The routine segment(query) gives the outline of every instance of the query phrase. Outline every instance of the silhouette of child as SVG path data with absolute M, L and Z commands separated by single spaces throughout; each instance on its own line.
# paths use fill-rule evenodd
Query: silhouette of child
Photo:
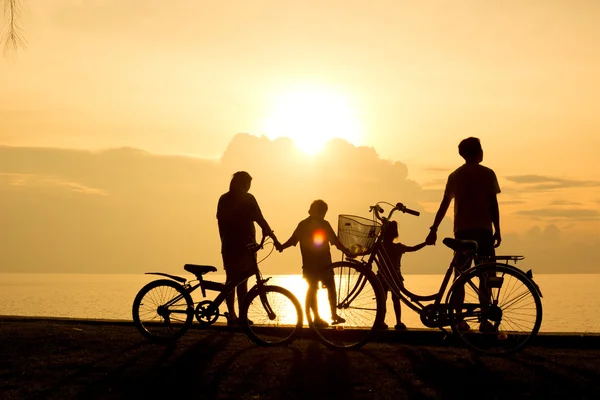
M 311 205 L 309 211 L 309 217 L 301 221 L 289 239 L 277 248 L 280 252 L 287 248 L 300 243 L 303 266 L 303 276 L 308 283 L 307 302 L 314 315 L 314 324 L 322 327 L 330 325 L 318 315 L 317 293 L 320 280 L 327 289 L 333 324 L 338 324 L 346 321 L 336 313 L 336 293 L 333 272 L 323 273 L 332 262 L 330 250 L 330 242 L 346 254 L 350 254 L 347 248 L 342 244 L 325 217 L 329 206 L 322 200 L 315 200 Z
M 392 270 L 391 272 L 402 286 L 404 279 L 401 272 L 401 258 L 404 253 L 417 251 L 423 248 L 427 244 L 424 242 L 414 246 L 407 246 L 399 242 L 395 242 L 398 236 L 398 223 L 395 221 L 390 221 L 383 233 L 383 238 L 382 242 L 384 252 L 387 256 L 387 262 Z M 392 303 L 394 308 L 396 319 L 395 330 L 401 330 L 407 329 L 405 325 L 401 320 L 401 310 L 400 299 L 392 291 Z M 385 292 L 385 300 L 387 303 L 387 293 L 390 289 L 386 282 L 386 280 L 382 278 L 380 273 L 378 273 L 381 282 Z M 378 328 L 385 329 L 389 328 L 383 321 Z

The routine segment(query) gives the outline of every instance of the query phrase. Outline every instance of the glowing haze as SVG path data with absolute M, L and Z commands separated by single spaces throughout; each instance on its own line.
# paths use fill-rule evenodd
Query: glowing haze
M 480 137 L 484 146 L 484 164 L 496 170 L 502 191 L 499 198 L 504 239 L 501 252 L 524 253 L 531 268 L 549 272 L 598 272 L 600 241 L 600 112 L 600 45 L 600 1 L 527 1 L 377 2 L 257 0 L 232 6 L 223 2 L 136 0 L 30 1 L 21 14 L 21 25 L 29 45 L 12 59 L 0 59 L 0 218 L 2 222 L 0 271 L 112 272 L 179 271 L 184 262 L 211 263 L 221 267 L 215 212 L 217 197 L 226 191 L 233 171 L 248 170 L 254 178 L 252 190 L 277 233 L 283 241 L 306 214 L 311 201 L 320 197 L 329 203 L 328 219 L 335 228 L 340 212 L 367 216 L 368 206 L 380 200 L 401 201 L 423 212 L 421 218 L 401 217 L 400 239 L 410 246 L 423 240 L 439 203 L 447 174 L 463 162 L 457 153 L 457 142 L 468 136 Z M 441 244 L 405 257 L 406 272 L 440 273 L 450 254 Z M 300 272 L 299 250 L 291 249 L 265 260 L 264 269 L 277 273 Z M 451 235 L 451 213 L 448 213 L 440 235 Z
M 357 145 L 362 139 L 362 128 L 357 113 L 349 103 L 349 99 L 338 93 L 321 89 L 306 89 L 292 90 L 283 93 L 273 101 L 271 113 L 265 122 L 264 131 L 269 138 L 287 137 L 291 138 L 299 149 L 308 154 L 313 155 L 322 150 L 326 143 L 333 138 L 342 138 Z

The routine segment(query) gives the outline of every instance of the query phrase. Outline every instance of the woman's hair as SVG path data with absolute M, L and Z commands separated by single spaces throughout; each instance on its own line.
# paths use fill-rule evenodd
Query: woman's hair
M 384 233 L 383 241 L 388 242 L 390 242 L 397 238 L 399 234 L 398 231 L 398 225 L 397 221 L 389 221 L 385 230 Z
M 246 190 L 246 188 L 252 180 L 250 174 L 245 171 L 239 171 L 234 173 L 231 180 L 229 190 L 240 191 Z

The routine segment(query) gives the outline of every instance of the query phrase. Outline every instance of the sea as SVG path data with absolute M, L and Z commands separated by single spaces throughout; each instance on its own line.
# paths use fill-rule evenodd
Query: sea
M 155 275 L 137 274 L 57 274 L 35 273 L 0 273 L 0 315 L 11 316 L 46 317 L 56 317 L 132 321 L 131 310 L 133 301 L 138 291 L 146 284 L 159 277 Z M 600 274 L 539 274 L 534 277 L 542 292 L 543 318 L 540 332 L 579 333 L 600 333 Z M 405 275 L 405 285 L 412 292 L 418 294 L 432 294 L 437 292 L 442 280 L 442 275 Z M 280 285 L 292 291 L 303 305 L 307 286 L 301 275 L 271 275 L 270 284 Z M 410 328 L 423 328 L 419 315 L 403 305 L 403 322 Z M 389 326 L 394 326 L 394 316 L 390 302 L 386 319 Z M 207 276 L 213 281 L 224 282 L 225 275 L 213 274 Z M 200 290 L 196 290 L 192 295 L 195 302 L 203 300 Z M 214 297 L 214 292 L 207 292 L 209 300 Z M 194 277 L 181 274 L 188 279 Z

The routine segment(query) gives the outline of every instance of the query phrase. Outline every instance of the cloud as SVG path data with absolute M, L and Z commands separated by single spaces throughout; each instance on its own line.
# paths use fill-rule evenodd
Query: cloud
M 554 200 L 549 203 L 551 205 L 560 205 L 558 206 L 564 205 L 569 206 L 573 205 L 573 206 L 577 205 L 581 205 L 581 203 L 579 202 L 564 200 Z
M 537 175 L 514 175 L 505 177 L 508 181 L 522 185 L 526 185 L 526 189 L 531 192 L 536 191 L 550 191 L 559 189 L 589 187 L 600 187 L 600 181 L 570 179 Z
M 281 240 L 286 240 L 301 219 L 306 218 L 309 205 L 314 199 L 323 198 L 330 205 L 327 218 L 336 230 L 338 213 L 369 217 L 368 207 L 379 201 L 400 202 L 423 213 L 420 218 L 398 214 L 401 241 L 409 246 L 423 242 L 434 217 L 420 206 L 426 202 L 440 202 L 442 190 L 426 189 L 408 178 L 408 166 L 403 163 L 382 159 L 373 148 L 356 146 L 342 140 L 331 141 L 321 153 L 311 157 L 297 151 L 289 138 L 271 140 L 246 134 L 237 134 L 219 160 L 153 154 L 135 148 L 123 148 L 95 151 L 0 146 L 0 220 L 4 222 L 0 235 L 0 272 L 72 272 L 139 273 L 156 270 L 181 275 L 184 263 L 215 265 L 222 272 L 220 245 L 215 213 L 219 196 L 228 190 L 231 175 L 238 170 L 247 170 L 253 177 L 251 192 L 255 195 L 265 216 Z M 547 258 L 549 240 L 555 240 L 551 251 L 556 259 L 570 248 L 564 247 L 567 236 L 554 229 L 538 244 L 527 235 L 520 241 L 507 232 L 501 253 L 525 253 L 534 260 L 543 260 L 542 271 L 559 271 L 564 267 Z M 443 245 L 431 246 L 403 258 L 403 270 L 409 274 L 443 273 L 453 253 Z M 562 222 L 600 218 L 600 211 L 565 206 L 536 210 L 519 210 L 516 215 L 532 219 L 558 219 Z M 274 254 L 260 265 L 263 272 L 274 274 L 301 273 L 300 253 L 297 248 Z M 576 267 L 582 271 L 592 271 L 600 254 L 592 245 Z M 452 220 L 449 212 L 440 227 L 439 237 L 452 236 Z
M 571 220 L 595 220 L 600 219 L 600 210 L 596 209 L 561 208 L 544 208 L 546 209 L 521 210 L 514 212 L 515 215 L 528 216 L 528 217 L 541 218 L 568 219 Z
M 509 200 L 503 201 L 505 200 L 501 200 L 499 201 L 500 205 L 517 205 L 526 204 L 527 202 L 520 200 Z
M 218 197 L 228 190 L 231 175 L 238 170 L 247 170 L 254 177 L 251 191 L 257 198 L 265 216 L 282 240 L 292 233 L 298 222 L 307 216 L 308 207 L 314 199 L 321 198 L 329 203 L 328 219 L 335 228 L 338 214 L 345 213 L 368 216 L 368 207 L 378 201 L 401 202 L 412 208 L 420 209 L 421 187 L 407 178 L 409 168 L 403 163 L 381 159 L 373 148 L 355 146 L 342 140 L 331 141 L 322 153 L 311 158 L 297 151 L 291 140 L 284 138 L 274 140 L 239 133 L 232 140 L 220 160 L 207 160 L 189 157 L 159 155 L 132 148 L 91 151 L 25 147 L 0 147 L 0 190 L 3 200 L 0 217 L 4 224 L 0 239 L 6 251 L 0 252 L 0 266 L 4 269 L 34 272 L 142 272 L 150 270 L 166 270 L 179 274 L 183 263 L 192 262 L 221 266 L 220 247 L 215 214 Z M 265 270 L 277 273 L 299 273 L 301 264 L 299 251 L 290 250 L 284 254 L 271 257 L 263 264 Z M 420 242 L 430 221 L 405 217 L 403 237 L 410 242 Z
M 427 181 L 428 182 L 423 183 L 423 186 L 428 187 L 440 187 L 443 189 L 445 186 L 447 182 L 447 177 L 442 178 L 436 179 L 435 179 Z
M 427 167 L 423 170 L 430 172 L 434 172 L 449 173 L 454 170 L 452 169 L 454 168 L 446 167 Z
M 0 187 L 6 190 L 11 188 L 14 190 L 28 190 L 38 188 L 46 188 L 53 187 L 62 188 L 70 192 L 91 195 L 107 196 L 106 192 L 100 189 L 87 186 L 78 182 L 68 181 L 50 176 L 30 174 L 14 174 L 0 173 Z

